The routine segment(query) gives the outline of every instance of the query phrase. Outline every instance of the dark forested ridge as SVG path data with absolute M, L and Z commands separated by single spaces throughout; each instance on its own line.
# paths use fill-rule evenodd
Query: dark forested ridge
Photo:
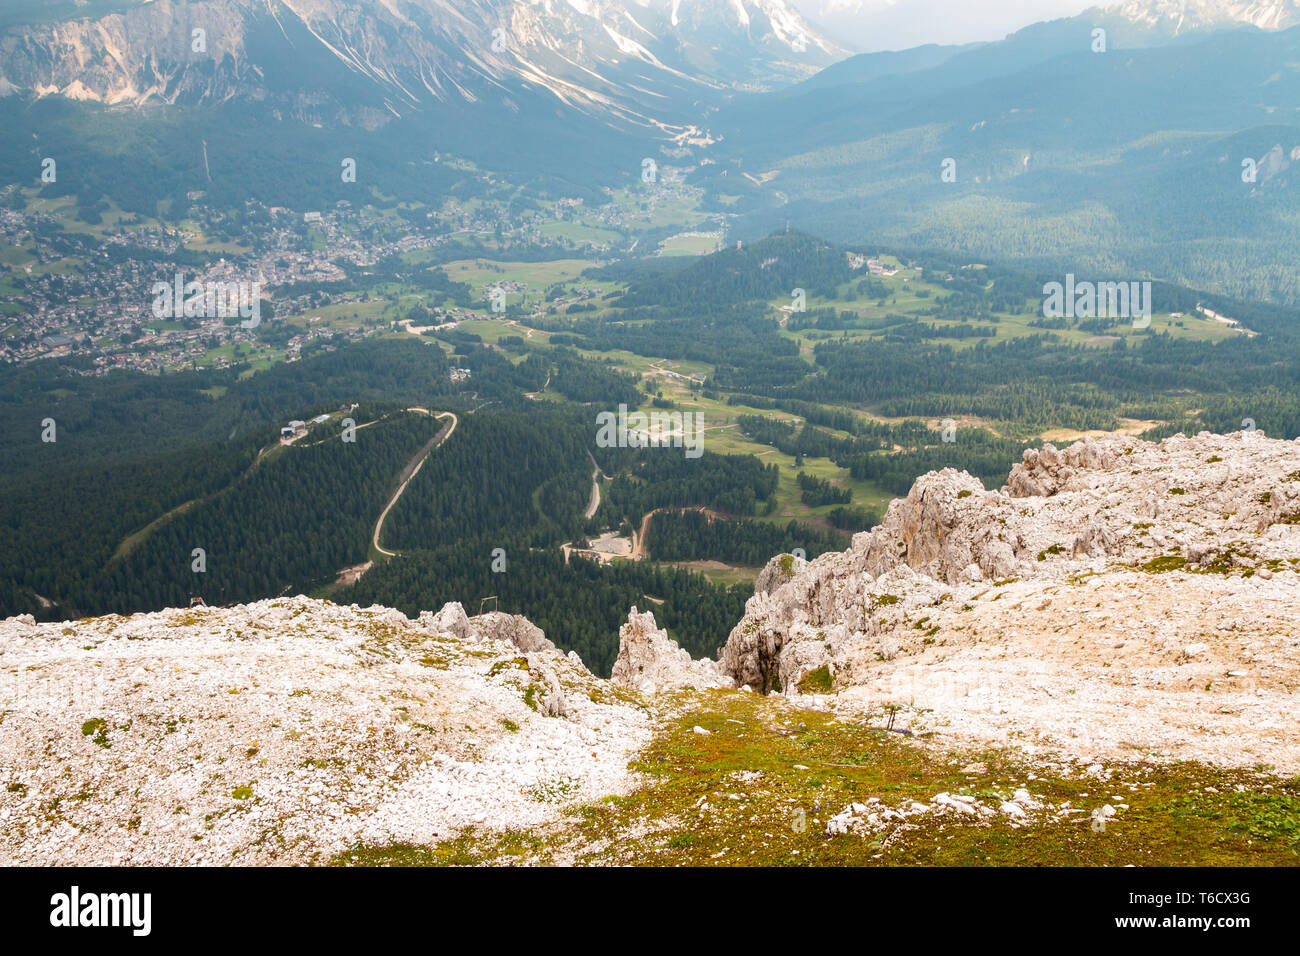
M 753 516 L 760 503 L 770 500 L 778 481 L 775 467 L 764 465 L 752 456 L 718 454 L 706 451 L 697 459 L 687 459 L 680 453 L 664 454 L 657 450 L 641 452 L 612 470 L 604 463 L 607 472 L 618 473 L 596 517 L 613 526 L 624 520 L 634 525 L 648 512 L 665 507 L 700 506 L 739 516 Z
M 390 515 L 385 540 L 399 550 L 453 546 L 520 549 L 556 545 L 583 532 L 582 512 L 588 498 L 591 467 L 586 453 L 593 433 L 582 411 L 544 405 L 521 412 L 488 409 L 463 417 L 453 439 L 431 456 Z
M 288 592 L 326 589 L 340 570 L 367 560 L 373 526 L 407 464 L 444 423 L 410 407 L 460 409 L 454 437 L 430 454 L 387 518 L 384 542 L 401 553 L 334 597 L 395 605 L 413 614 L 458 599 L 471 609 L 490 592 L 504 609 L 528 614 L 564 648 L 578 650 L 592 668 L 607 673 L 617 647 L 617 630 L 631 603 L 654 608 L 661 621 L 695 654 L 713 653 L 742 609 L 749 588 L 715 586 L 696 573 L 644 564 L 601 567 L 576 557 L 567 565 L 556 546 L 599 526 L 582 516 L 590 493 L 591 453 L 598 453 L 612 470 L 627 469 L 640 493 L 619 496 L 622 514 L 636 512 L 636 502 L 678 501 L 752 508 L 775 482 L 753 458 L 712 456 L 702 463 L 652 451 L 596 448 L 593 406 L 522 401 L 519 393 L 552 378 L 599 408 L 640 398 L 628 378 L 570 352 L 507 363 L 498 352 L 470 343 L 457 346 L 456 361 L 476 372 L 469 395 L 451 385 L 443 351 L 411 339 L 370 341 L 240 379 L 237 370 L 150 378 L 128 374 L 89 379 L 56 364 L 9 371 L 2 391 L 6 421 L 37 423 L 48 408 L 60 424 L 56 441 L 44 447 L 12 429 L 6 434 L 20 461 L 8 460 L 0 518 L 10 537 L 0 557 L 0 614 L 31 613 L 45 619 L 186 605 L 195 595 L 214 605 L 244 602 Z M 280 424 L 317 413 L 333 414 L 291 446 L 278 442 Z M 351 442 L 342 440 L 344 413 L 358 424 Z M 505 573 L 492 571 L 493 555 L 503 555 Z M 33 465 L 21 457 L 51 452 Z M 142 420 L 157 424 L 152 440 Z M 377 393 L 402 400 L 371 401 Z
M 77 470 L 89 463 L 130 459 L 168 449 L 188 448 L 211 442 L 234 440 L 256 428 L 299 416 L 337 409 L 344 402 L 378 401 L 415 404 L 453 396 L 446 358 L 440 349 L 428 348 L 414 340 L 365 340 L 331 351 L 319 351 L 303 361 L 279 364 L 250 377 L 241 377 L 245 367 L 156 375 L 116 370 L 102 376 L 83 375 L 78 359 L 48 360 L 24 366 L 0 366 L 0 481 L 9 476 L 47 475 L 66 465 Z M 56 424 L 56 441 L 42 441 L 42 420 L 52 418 Z
M 1043 286 L 1061 276 L 1031 274 L 995 264 L 974 265 L 939 253 L 896 253 L 907 276 L 924 277 L 929 284 L 914 293 L 921 302 L 904 315 L 889 312 L 900 286 L 853 270 L 853 256 L 888 254 L 886 249 L 841 246 L 798 233 L 779 234 L 669 270 L 591 269 L 590 276 L 625 275 L 631 287 L 605 315 L 543 320 L 538 325 L 564 332 L 584 347 L 711 363 L 707 391 L 769 398 L 781 407 L 852 406 L 891 418 L 976 417 L 1001 422 L 1017 437 L 1053 428 L 1115 429 L 1121 418 L 1140 418 L 1159 405 L 1160 418 L 1180 417 L 1171 400 L 1178 395 L 1196 394 L 1200 428 L 1242 427 L 1237 409 L 1252 405 L 1258 413 L 1246 415 L 1271 434 L 1300 434 L 1300 397 L 1300 360 L 1300 322 L 1293 309 L 1200 292 L 1161 281 L 1151 282 L 1151 307 L 1156 313 L 1187 314 L 1203 306 L 1233 317 L 1253 333 L 1213 343 L 1154 330 L 1134 331 L 1127 319 L 1042 318 Z M 785 335 L 771 307 L 800 289 L 842 305 L 789 313 Z M 1011 335 L 999 326 L 1013 315 L 1037 333 Z M 806 361 L 789 331 L 808 331 L 812 362 Z M 1103 345 L 1058 335 L 1062 330 L 1100 335 Z M 873 333 L 871 337 L 836 338 L 836 333 Z
M 56 603 L 63 615 L 84 615 L 185 605 L 193 595 L 217 604 L 247 601 L 306 586 L 366 557 L 368 532 L 405 461 L 439 428 L 429 417 L 389 409 L 390 417 L 357 431 L 355 443 L 344 442 L 337 427 L 323 426 L 329 439 L 280 448 L 273 429 L 234 446 L 201 446 L 194 451 L 61 476 L 43 487 L 28 486 L 4 496 L 4 522 L 13 531 L 12 546 L 5 548 L 0 573 L 14 592 L 28 594 L 15 608 L 40 610 L 36 594 Z M 194 571 L 195 549 L 202 550 L 204 571 Z

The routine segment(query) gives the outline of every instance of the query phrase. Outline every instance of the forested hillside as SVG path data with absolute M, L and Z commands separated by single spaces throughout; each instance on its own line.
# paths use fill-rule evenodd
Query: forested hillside
M 389 604 L 413 614 L 459 600 L 473 613 L 484 598 L 529 617 L 601 673 L 612 664 L 618 626 L 631 604 L 650 608 L 694 654 L 711 654 L 740 612 L 757 571 L 778 552 L 831 552 L 879 522 L 889 501 L 927 471 L 956 467 L 997 488 L 1026 448 L 1090 430 L 1125 429 L 1158 437 L 1178 431 L 1259 429 L 1288 438 L 1300 433 L 1300 335 L 1288 310 L 1154 283 L 1149 324 L 1118 318 L 1045 318 L 1042 276 L 934 255 L 842 246 L 796 232 L 675 265 L 614 263 L 571 273 L 577 283 L 613 283 L 611 290 L 575 301 L 557 284 L 550 308 L 434 325 L 413 335 L 385 331 L 352 343 L 327 339 L 292 362 L 148 375 L 120 370 L 94 376 L 78 356 L 0 369 L 0 518 L 9 542 L 0 554 L 0 611 L 57 618 L 185 604 L 193 597 L 224 604 L 301 591 L 348 602 Z M 698 429 L 699 457 L 670 442 L 663 447 L 605 447 L 597 438 L 599 416 L 623 406 Z M 469 286 L 435 269 L 428 281 L 452 301 L 471 301 Z M 282 425 L 322 417 L 289 445 L 279 441 Z M 382 527 L 382 551 L 371 546 L 379 516 L 401 486 Z M 432 321 L 423 301 L 404 307 L 413 321 Z M 401 265 L 388 260 L 375 273 L 393 280 Z

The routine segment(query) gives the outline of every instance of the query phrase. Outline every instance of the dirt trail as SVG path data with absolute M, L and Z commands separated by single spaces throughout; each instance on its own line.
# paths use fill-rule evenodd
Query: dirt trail
M 584 517 L 588 519 L 592 518 L 595 514 L 599 507 L 601 502 L 600 487 L 599 480 L 600 482 L 601 472 L 599 466 L 588 451 L 588 456 L 593 466 L 592 481 L 592 488 L 591 497 L 587 508 L 584 513 Z
M 674 512 L 674 513 L 701 512 L 705 514 L 712 520 L 725 519 L 727 515 L 702 506 L 684 506 L 682 507 L 663 507 L 654 509 L 643 516 L 639 531 L 633 531 L 633 547 L 631 560 L 639 561 L 644 559 L 644 544 L 651 520 L 656 514 Z
M 220 494 L 219 490 L 206 495 L 183 502 L 154 519 L 138 530 L 127 535 L 119 544 L 109 561 L 109 565 L 124 558 L 137 546 L 149 536 L 175 518 L 196 507 L 207 503 Z M 260 449 L 256 457 L 243 474 L 234 480 L 242 480 L 253 473 L 273 449 L 293 443 L 281 440 L 277 440 Z
M 377 552 L 386 557 L 396 556 L 397 552 L 384 549 L 379 543 L 383 525 L 388 514 L 400 498 L 412 478 L 417 474 L 430 452 L 441 445 L 454 431 L 458 423 L 458 417 L 452 412 L 438 413 L 437 418 L 450 418 L 451 422 L 450 426 L 442 430 L 420 449 L 403 470 L 399 479 L 399 485 L 376 522 L 372 537 L 372 545 Z M 427 414 L 427 410 L 418 408 Z M 417 409 L 407 409 L 412 412 Z

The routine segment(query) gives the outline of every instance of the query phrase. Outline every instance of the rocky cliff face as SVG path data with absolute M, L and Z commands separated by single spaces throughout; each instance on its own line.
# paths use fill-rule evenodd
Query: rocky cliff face
M 755 594 L 723 650 L 721 665 L 738 682 L 762 691 L 836 692 L 830 705 L 875 712 L 921 730 L 938 728 L 992 742 L 1024 737 L 1087 752 L 1122 753 L 1125 748 L 1240 763 L 1268 762 L 1300 768 L 1300 746 L 1286 729 L 1296 720 L 1295 690 L 1300 687 L 1300 444 L 1247 433 L 1174 437 L 1157 444 L 1119 437 L 1027 451 L 1001 491 L 986 491 L 975 477 L 949 469 L 920 478 L 906 498 L 893 502 L 879 528 L 856 536 L 849 551 L 822 556 L 775 589 Z

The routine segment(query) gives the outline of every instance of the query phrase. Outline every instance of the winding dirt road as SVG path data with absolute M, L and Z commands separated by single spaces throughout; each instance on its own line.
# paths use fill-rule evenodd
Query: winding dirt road
M 656 508 L 644 515 L 641 522 L 639 531 L 633 531 L 631 560 L 638 561 L 645 559 L 645 543 L 651 522 L 656 514 L 671 513 L 702 512 L 712 520 L 724 519 L 729 516 L 703 506 L 673 506 Z
M 436 435 L 420 449 L 403 470 L 398 487 L 376 522 L 372 537 L 372 545 L 379 554 L 390 558 L 396 556 L 397 552 L 386 550 L 380 544 L 380 538 L 384 521 L 405 490 L 407 486 L 421 468 L 429 453 L 446 441 L 458 425 L 458 417 L 450 411 L 436 414 L 436 418 L 450 418 L 450 425 Z M 417 411 L 430 414 L 426 408 L 411 408 L 406 411 Z

